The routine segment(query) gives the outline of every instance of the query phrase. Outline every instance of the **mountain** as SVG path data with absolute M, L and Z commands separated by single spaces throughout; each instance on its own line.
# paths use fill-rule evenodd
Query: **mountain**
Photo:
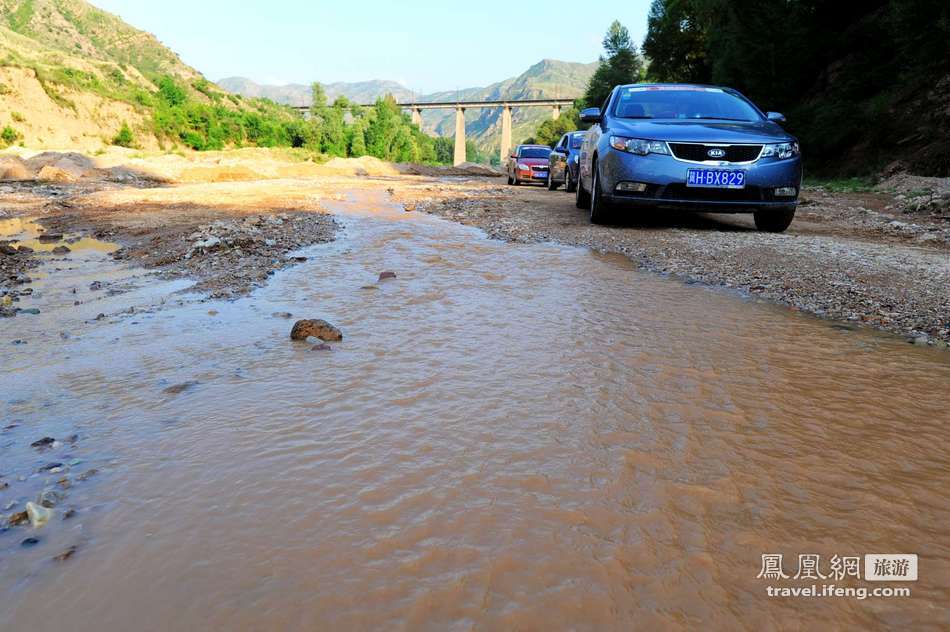
M 415 95 L 407 88 L 398 82 L 378 80 L 350 83 L 322 84 L 330 101 L 341 95 L 359 103 L 372 103 L 376 98 L 391 94 L 401 101 L 417 100 L 423 102 L 466 100 L 480 101 L 505 99 L 574 98 L 582 95 L 590 78 L 597 66 L 597 62 L 585 64 L 546 59 L 532 66 L 520 75 L 486 86 L 421 95 Z M 232 77 L 218 81 L 219 86 L 231 92 L 248 97 L 264 97 L 286 105 L 308 105 L 310 101 L 310 87 L 298 84 L 279 86 L 260 85 L 246 78 Z M 466 112 L 467 134 L 485 151 L 497 152 L 500 142 L 500 110 L 471 110 Z M 512 120 L 512 138 L 516 143 L 533 134 L 538 124 L 550 115 L 550 111 L 542 108 L 514 108 Z M 423 125 L 426 130 L 439 135 L 450 135 L 454 133 L 454 110 L 424 110 Z
M 229 77 L 216 82 L 218 86 L 227 91 L 247 97 L 267 98 L 277 103 L 295 106 L 308 106 L 311 102 L 311 86 L 302 84 L 270 85 L 262 85 L 242 77 Z M 371 103 L 381 96 L 391 94 L 399 100 L 411 100 L 414 94 L 407 88 L 398 82 L 383 80 L 371 80 L 359 82 L 339 82 L 322 85 L 330 103 L 339 96 L 344 96 L 350 100 L 359 103 Z
M 152 35 L 128 25 L 118 17 L 80 0 L 0 0 L 0 127 L 9 126 L 20 142 L 36 147 L 98 149 L 111 141 L 126 123 L 132 128 L 136 143 L 146 149 L 160 146 L 154 129 L 153 108 L 161 79 L 169 76 L 192 102 L 218 104 L 236 111 L 258 110 L 271 105 L 248 102 L 227 93 L 208 81 Z

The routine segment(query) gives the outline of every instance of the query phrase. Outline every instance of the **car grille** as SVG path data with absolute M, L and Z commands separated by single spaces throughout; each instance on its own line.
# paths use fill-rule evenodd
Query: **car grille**
M 666 186 L 660 196 L 662 199 L 719 202 L 741 201 L 748 202 L 768 201 L 772 198 L 759 187 L 749 186 L 742 189 L 729 189 L 688 187 L 684 184 L 677 183 Z
M 713 145 L 678 143 L 669 143 L 669 147 L 676 158 L 698 162 L 711 161 L 738 162 L 750 162 L 755 160 L 762 151 L 762 145 Z M 725 150 L 725 156 L 718 158 L 711 158 L 707 153 L 712 147 Z

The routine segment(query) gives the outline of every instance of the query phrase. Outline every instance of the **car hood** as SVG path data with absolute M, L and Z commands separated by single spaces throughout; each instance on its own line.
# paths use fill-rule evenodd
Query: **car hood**
M 770 143 L 796 140 L 777 124 L 770 121 L 746 122 L 671 120 L 614 120 L 609 132 L 643 139 L 688 142 L 736 143 Z
M 549 162 L 548 158 L 520 158 L 516 160 L 520 164 L 526 164 L 530 166 L 548 166 Z

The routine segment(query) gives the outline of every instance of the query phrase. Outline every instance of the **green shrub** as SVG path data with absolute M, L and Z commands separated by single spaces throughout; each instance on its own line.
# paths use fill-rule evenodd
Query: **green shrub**
M 128 148 L 134 147 L 135 143 L 134 135 L 133 134 L 127 123 L 123 123 L 122 127 L 113 139 L 112 144 L 118 146 Z
M 2 132 L 0 132 L 0 139 L 5 147 L 12 145 L 21 139 L 21 134 L 9 125 L 3 128 Z

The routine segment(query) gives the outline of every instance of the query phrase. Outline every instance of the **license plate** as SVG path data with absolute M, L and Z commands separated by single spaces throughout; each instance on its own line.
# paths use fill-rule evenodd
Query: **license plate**
M 724 188 L 733 189 L 741 189 L 745 187 L 745 172 L 741 170 L 707 169 L 688 169 L 686 187 Z

